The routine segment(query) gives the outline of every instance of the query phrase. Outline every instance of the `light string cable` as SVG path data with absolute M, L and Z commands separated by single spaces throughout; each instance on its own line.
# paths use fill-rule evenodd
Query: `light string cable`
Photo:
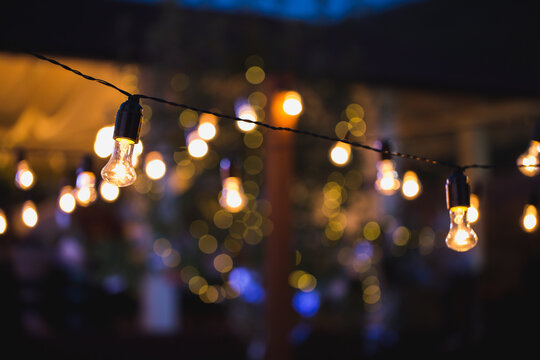
M 531 165 L 515 165 L 517 164 L 503 166 L 499 165 L 476 164 L 472 164 L 461 166 L 455 163 L 427 158 L 423 156 L 378 148 L 358 142 L 317 133 L 312 131 L 272 125 L 255 120 L 246 119 L 209 110 L 156 97 L 142 94 L 132 94 L 105 80 L 101 79 L 85 74 L 78 70 L 72 68 L 56 60 L 34 52 L 26 50 L 25 52 L 41 60 L 49 62 L 86 79 L 86 80 L 95 81 L 101 84 L 112 88 L 128 97 L 136 97 L 140 99 L 145 99 L 173 106 L 191 110 L 196 112 L 209 114 L 221 118 L 234 121 L 241 121 L 250 123 L 276 131 L 285 131 L 308 136 L 329 141 L 346 143 L 354 147 L 360 148 L 405 159 L 409 159 L 427 163 L 433 165 L 439 165 L 454 168 L 463 171 L 473 168 L 482 169 L 491 169 L 503 167 L 531 167 Z

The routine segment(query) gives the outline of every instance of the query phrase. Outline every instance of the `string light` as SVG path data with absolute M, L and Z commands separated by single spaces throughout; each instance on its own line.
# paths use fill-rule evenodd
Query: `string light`
M 119 187 L 116 186 L 105 181 L 102 181 L 99 188 L 100 195 L 103 200 L 107 202 L 112 202 L 116 201 L 119 196 L 120 191 Z
M 71 186 L 67 185 L 63 187 L 62 186 L 58 199 L 58 205 L 61 211 L 65 213 L 71 213 L 75 210 L 76 206 L 76 200 L 73 194 L 73 189 Z
M 145 162 L 146 166 L 145 167 L 145 171 L 148 177 L 153 180 L 157 180 L 163 178 L 166 172 L 166 164 L 164 163 L 162 155 L 157 151 L 152 151 L 146 155 Z
M 292 116 L 300 115 L 303 110 L 302 98 L 297 92 L 293 91 L 289 91 L 285 93 L 282 107 L 284 112 L 289 115 Z
M 136 167 L 138 163 L 138 160 L 140 156 L 143 152 L 143 141 L 139 139 L 139 140 L 134 146 L 132 161 L 133 167 Z
M 521 220 L 521 225 L 524 231 L 530 233 L 537 231 L 538 221 L 538 214 L 537 209 L 535 205 L 529 202 L 524 208 Z
M 470 199 L 470 207 L 468 208 L 467 215 L 467 219 L 470 224 L 475 224 L 478 220 L 480 215 L 479 210 L 479 199 L 477 195 L 473 194 L 471 194 Z
M 28 227 L 32 228 L 37 224 L 38 220 L 38 215 L 36 207 L 34 203 L 35 202 L 33 202 L 29 200 L 24 203 L 22 208 L 21 215 L 22 220 L 24 224 Z
M 135 182 L 136 178 L 136 172 L 133 166 L 133 158 L 134 146 L 139 140 L 142 112 L 142 108 L 139 104 L 139 98 L 135 96 L 130 96 L 126 102 L 122 103 L 117 113 L 113 136 L 115 141 L 113 151 L 109 161 L 102 170 L 101 174 L 104 180 L 116 186 L 121 187 L 129 186 Z
M 330 149 L 329 155 L 331 160 L 334 165 L 339 166 L 344 166 L 349 163 L 351 156 L 351 147 L 349 144 L 338 142 Z
M 246 99 L 239 99 L 235 104 L 235 112 L 237 117 L 246 120 L 257 121 L 257 116 L 255 111 Z M 236 125 L 240 131 L 245 132 L 249 132 L 255 129 L 256 125 L 255 123 L 243 121 L 237 121 Z
M 397 172 L 395 169 L 395 165 L 389 153 L 390 149 L 390 145 L 388 141 L 382 141 L 382 146 L 381 161 L 377 162 L 377 179 L 375 183 L 375 188 L 382 194 L 386 196 L 392 195 L 400 188 L 400 183 Z
M 207 154 L 209 149 L 207 142 L 201 139 L 196 131 L 194 131 L 188 134 L 186 142 L 188 153 L 193 157 L 198 159 L 203 158 Z
M 112 151 L 114 147 L 114 141 L 113 137 L 114 131 L 114 126 L 106 126 L 98 130 L 94 143 L 94 153 L 101 158 L 105 158 L 111 155 Z
M 217 134 L 217 126 L 216 128 L 217 121 L 217 117 L 210 114 L 206 114 L 202 113 L 199 119 L 199 124 L 197 130 L 199 137 L 204 140 L 207 141 L 214 139 Z
M 243 189 L 241 180 L 238 174 L 239 170 L 231 164 L 230 160 L 225 158 L 220 161 L 220 169 L 222 180 L 222 191 L 219 200 L 220 205 L 225 209 L 233 213 L 241 211 L 244 208 L 247 201 Z
M 74 191 L 76 200 L 79 205 L 84 207 L 88 206 L 96 200 L 97 196 L 95 186 L 95 181 L 96 181 L 94 173 L 92 171 L 92 158 L 88 155 L 83 158 L 81 165 L 77 171 L 76 187 Z
M 402 190 L 402 194 L 405 199 L 410 200 L 416 199 L 421 193 L 422 187 L 417 175 L 414 171 L 406 171 L 403 178 Z
M 461 170 L 457 170 L 448 177 L 446 184 L 446 195 L 447 205 L 450 215 L 450 229 L 446 239 L 446 245 L 451 249 L 460 252 L 468 251 L 476 245 L 478 240 L 477 236 L 473 229 L 471 228 L 467 218 L 467 212 L 470 205 L 470 189 L 467 176 Z
M 540 150 L 540 120 L 537 120 L 535 124 L 532 137 L 530 141 L 529 146 L 526 152 L 519 156 L 517 160 L 517 164 L 519 169 L 523 174 L 527 176 L 532 177 L 536 175 L 540 172 L 540 156 L 539 158 Z
M 1 208 L 0 210 L 0 235 L 4 234 L 6 232 L 7 228 L 7 220 L 4 212 Z
M 15 184 L 19 189 L 23 190 L 27 190 L 31 189 L 34 185 L 35 181 L 35 175 L 28 163 L 24 158 L 24 154 L 21 150 L 18 154 L 17 169 L 15 177 Z

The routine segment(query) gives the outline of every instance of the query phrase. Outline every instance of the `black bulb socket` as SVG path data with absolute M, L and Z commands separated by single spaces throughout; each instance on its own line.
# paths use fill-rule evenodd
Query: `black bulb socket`
M 123 138 L 131 140 L 135 143 L 138 143 L 140 135 L 141 122 L 142 116 L 142 108 L 139 102 L 139 96 L 130 96 L 127 101 L 121 104 L 116 117 L 115 126 L 113 136 L 114 139 Z
M 381 159 L 384 160 L 388 160 L 392 159 L 392 155 L 390 154 L 391 150 L 390 142 L 387 140 L 383 140 L 381 143 Z
M 454 207 L 470 207 L 470 186 L 468 181 L 468 177 L 460 170 L 456 170 L 447 178 L 446 185 L 446 194 L 447 208 L 450 209 Z

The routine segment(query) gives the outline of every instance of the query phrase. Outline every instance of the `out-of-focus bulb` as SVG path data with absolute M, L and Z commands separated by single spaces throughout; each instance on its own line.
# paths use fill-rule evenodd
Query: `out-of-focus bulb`
M 416 198 L 420 195 L 422 189 L 421 184 L 418 177 L 414 171 L 407 171 L 404 175 L 403 180 L 402 189 L 402 194 L 406 200 L 412 200 Z
M 344 166 L 350 161 L 351 155 L 351 147 L 348 143 L 338 142 L 331 148 L 329 155 L 330 155 L 330 159 L 334 165 L 339 166 Z
M 301 97 L 297 92 L 293 91 L 288 91 L 285 95 L 282 107 L 283 107 L 283 111 L 287 114 L 292 116 L 297 115 L 299 115 L 303 110 L 303 106 Z
M 535 231 L 536 231 L 538 223 L 538 215 L 537 210 L 535 206 L 530 204 L 527 204 L 524 209 L 523 214 L 521 220 L 521 224 L 524 231 L 531 233 Z
M 399 189 L 400 185 L 400 181 L 396 170 L 393 161 L 389 159 L 385 159 L 377 163 L 377 179 L 375 183 L 375 188 L 382 194 L 388 196 L 392 195 Z
M 157 180 L 162 178 L 166 172 L 166 165 L 163 160 L 162 155 L 156 151 L 152 151 L 146 155 L 145 164 L 146 162 L 145 171 L 148 177 L 153 180 Z
M 18 188 L 24 190 L 28 190 L 34 186 L 35 180 L 35 176 L 33 172 L 29 166 L 26 160 L 20 160 L 17 165 L 17 171 L 15 177 L 15 183 Z
M 110 159 L 101 172 L 103 179 L 112 184 L 119 187 L 123 187 L 128 186 L 134 183 L 137 177 L 132 158 L 135 144 L 132 140 L 123 138 L 116 138 L 114 148 Z
M 109 183 L 105 181 L 102 181 L 100 185 L 100 194 L 103 200 L 107 202 L 113 202 L 118 199 L 119 193 L 119 188 L 116 186 Z
M 73 190 L 71 186 L 65 185 L 67 186 L 62 187 L 60 194 L 58 198 L 58 205 L 60 209 L 61 210 L 66 213 L 71 213 L 75 210 L 76 206 L 76 200 L 73 194 Z
M 23 205 L 21 215 L 23 223 L 28 227 L 33 227 L 37 224 L 38 220 L 38 215 L 37 210 L 35 204 L 31 201 L 26 201 Z
M 95 186 L 95 176 L 92 172 L 88 171 L 84 171 L 78 174 L 76 182 L 76 188 L 74 191 L 76 200 L 78 204 L 84 207 L 88 206 L 96 200 L 97 196 Z
M 237 212 L 241 211 L 244 207 L 246 203 L 246 199 L 240 178 L 236 177 L 229 177 L 223 180 L 223 187 L 219 201 L 220 205 L 224 208 L 230 212 Z
M 207 114 L 203 113 L 199 119 L 199 124 L 197 130 L 200 138 L 206 141 L 210 141 L 210 140 L 214 139 L 217 134 L 217 119 L 215 115 Z
M 517 160 L 518 169 L 525 175 L 532 177 L 536 175 L 540 172 L 540 160 L 539 156 L 540 150 L 540 142 L 533 140 L 531 140 L 528 150 L 520 156 Z
M 201 139 L 196 131 L 189 133 L 187 139 L 187 148 L 188 152 L 192 157 L 197 158 L 203 158 L 208 152 L 208 144 L 202 139 Z
M 253 121 L 257 121 L 257 116 L 255 111 L 248 101 L 244 99 L 235 102 L 235 108 L 236 116 L 239 118 Z M 257 124 L 249 122 L 243 121 L 236 121 L 236 125 L 240 131 L 245 132 L 249 132 L 255 129 L 256 125 Z
M 450 220 L 451 220 L 449 233 L 446 238 L 446 245 L 451 249 L 460 252 L 464 252 L 473 248 L 477 243 L 478 239 L 476 234 L 470 225 L 467 219 L 467 212 L 468 208 L 464 206 L 459 206 L 450 208 Z
M 142 140 L 139 140 L 134 146 L 132 161 L 133 167 L 136 167 L 138 163 L 138 160 L 143 151 L 143 144 Z
M 470 224 L 476 223 L 478 221 L 479 217 L 479 199 L 477 195 L 473 194 L 471 194 L 470 199 L 470 207 L 468 208 L 467 215 L 467 219 Z
M 1 208 L 0 211 L 0 235 L 5 233 L 7 229 L 7 220 L 4 212 Z
M 104 126 L 97 132 L 94 144 L 94 153 L 101 158 L 105 158 L 111 155 L 114 147 L 114 141 L 113 136 L 114 130 L 114 126 Z

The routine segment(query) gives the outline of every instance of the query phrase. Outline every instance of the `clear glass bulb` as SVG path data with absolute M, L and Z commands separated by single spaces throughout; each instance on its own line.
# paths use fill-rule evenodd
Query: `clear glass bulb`
M 223 182 L 223 188 L 219 202 L 221 206 L 230 212 L 237 212 L 243 209 L 246 203 L 246 199 L 240 178 L 236 177 L 227 177 Z
M 376 189 L 382 194 L 388 196 L 392 195 L 400 188 L 400 183 L 397 172 L 395 169 L 394 162 L 388 158 L 377 163 L 377 179 L 375 185 Z
M 134 151 L 134 142 L 131 140 L 123 138 L 116 138 L 113 151 L 109 161 L 101 171 L 102 178 L 106 181 L 116 186 L 121 187 L 129 186 L 135 182 L 137 175 L 134 167 L 133 166 L 132 158 Z
M 519 169 L 524 175 L 532 177 L 536 175 L 540 172 L 540 160 L 539 156 L 540 148 L 540 142 L 532 140 L 527 151 L 520 156 L 517 160 L 517 165 L 520 165 Z
M 446 238 L 446 245 L 451 249 L 460 252 L 464 252 L 473 248 L 477 243 L 478 239 L 476 234 L 470 225 L 467 219 L 467 212 L 468 208 L 464 206 L 458 206 L 450 208 L 450 220 L 451 220 L 449 233 Z
M 527 204 L 524 209 L 524 210 L 521 221 L 522 228 L 527 232 L 530 233 L 536 231 L 538 223 L 538 217 L 537 210 L 535 206 L 530 204 Z

